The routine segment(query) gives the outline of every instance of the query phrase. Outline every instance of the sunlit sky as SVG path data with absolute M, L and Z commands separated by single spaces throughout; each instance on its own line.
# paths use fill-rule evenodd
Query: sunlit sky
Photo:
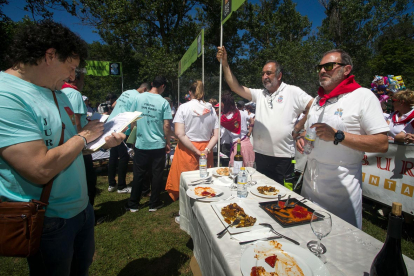
M 75 17 L 64 11 L 54 11 L 54 20 L 63 24 L 69 27 L 73 31 L 79 34 L 86 42 L 91 43 L 95 41 L 100 41 L 100 36 L 96 33 L 94 33 L 94 28 L 89 26 L 82 25 L 79 19 Z M 324 9 L 318 1 L 319 0 L 294 0 L 297 4 L 297 10 L 302 14 L 307 16 L 312 23 L 312 29 L 316 29 L 316 27 L 320 26 L 322 22 L 323 18 L 325 18 Z M 11 0 L 8 5 L 3 6 L 2 10 L 6 15 L 14 21 L 19 21 L 26 15 L 31 18 L 31 14 L 23 9 L 26 3 L 26 0 Z M 252 2 L 259 2 L 256 0 L 246 0 Z

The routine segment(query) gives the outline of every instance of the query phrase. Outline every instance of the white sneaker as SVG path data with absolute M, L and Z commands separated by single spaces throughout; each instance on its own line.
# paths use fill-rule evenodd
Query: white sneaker
M 123 189 L 116 191 L 120 194 L 125 194 L 126 193 L 131 194 L 132 187 L 131 189 L 131 187 L 127 187 Z
M 109 186 L 108 188 L 108 192 L 114 192 L 116 189 L 116 187 L 114 186 Z
M 149 212 L 155 212 L 159 209 L 163 207 L 165 205 L 162 203 L 160 203 L 159 206 L 157 206 L 153 208 L 149 208 Z
M 180 224 L 180 216 L 176 216 L 178 217 L 175 217 L 175 222 L 178 224 Z

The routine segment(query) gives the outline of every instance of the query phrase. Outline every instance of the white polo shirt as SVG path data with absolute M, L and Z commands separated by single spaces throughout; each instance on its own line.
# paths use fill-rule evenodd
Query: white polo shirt
M 394 138 L 395 138 L 396 135 L 402 132 L 409 133 L 414 133 L 414 129 L 411 123 L 414 119 L 409 122 L 405 124 L 397 124 L 395 125 L 392 120 L 393 115 L 394 117 L 395 112 L 391 114 L 390 114 L 388 118 L 389 125 L 390 129 L 388 135 Z M 413 112 L 414 112 L 414 108 L 407 113 L 403 115 L 402 116 L 400 120 L 399 121 L 397 116 L 397 122 L 405 119 Z
M 282 82 L 279 88 L 272 96 L 266 98 L 267 89 L 250 89 L 252 96 L 252 101 L 256 103 L 256 108 L 255 121 L 253 130 L 254 144 L 254 151 L 264 155 L 276 157 L 287 157 L 289 158 L 294 156 L 294 142 L 291 134 L 298 115 L 304 111 L 312 97 L 298 87 L 292 85 L 288 85 Z

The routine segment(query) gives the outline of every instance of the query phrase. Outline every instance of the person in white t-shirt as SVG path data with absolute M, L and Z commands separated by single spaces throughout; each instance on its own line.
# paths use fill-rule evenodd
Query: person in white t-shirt
M 282 67 L 277 61 L 271 60 L 266 62 L 262 71 L 262 82 L 265 88 L 263 89 L 252 89 L 240 85 L 231 70 L 228 63 L 226 51 L 224 47 L 218 47 L 217 59 L 222 61 L 224 76 L 229 87 L 240 96 L 248 100 L 256 103 L 256 110 L 255 123 L 253 131 L 255 156 L 257 171 L 282 184 L 286 175 L 293 173 L 294 169 L 292 162 L 294 155 L 294 140 L 298 135 L 304 124 L 304 120 L 294 126 L 297 116 L 304 111 L 307 111 L 311 105 L 313 98 L 297 86 L 289 85 L 282 82 Z
M 390 140 L 401 143 L 414 143 L 414 114 L 413 110 L 414 102 L 414 92 L 411 90 L 398 91 L 392 98 L 394 110 L 394 112 L 390 114 L 388 121 L 389 126 L 390 130 L 388 134 Z
M 358 228 L 362 228 L 362 166 L 361 161 L 365 152 L 386 152 L 388 148 L 387 132 L 389 128 L 382 115 L 380 104 L 376 97 L 369 89 L 363 88 L 354 80 L 354 76 L 350 74 L 353 66 L 351 56 L 342 50 L 336 49 L 324 54 L 322 59 L 316 67 L 319 77 L 320 87 L 316 98 L 309 111 L 305 127 L 308 132 L 311 127 L 315 129 L 317 137 L 314 143 L 314 147 L 308 157 L 307 166 L 304 176 L 304 181 L 301 194 L 332 213 Z M 299 152 L 303 152 L 304 140 L 298 139 L 296 144 Z M 305 135 L 306 131 L 301 134 L 301 138 Z
M 204 102 L 204 90 L 203 83 L 198 80 L 192 84 L 189 90 L 190 101 L 184 104 L 180 105 L 175 116 L 173 123 L 175 123 L 175 135 L 180 140 L 175 150 L 174 156 L 166 185 L 166 189 L 173 200 L 176 201 L 179 196 L 179 186 L 181 173 L 188 171 L 197 170 L 199 166 L 199 157 L 203 152 L 207 157 L 207 167 L 213 167 L 213 154 L 212 150 L 218 139 L 219 131 L 219 125 L 217 116 L 211 104 Z

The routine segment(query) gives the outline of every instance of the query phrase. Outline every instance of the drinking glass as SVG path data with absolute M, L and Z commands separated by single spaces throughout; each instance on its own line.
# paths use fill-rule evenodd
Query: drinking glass
M 256 171 L 256 163 L 253 161 L 250 161 L 246 162 L 246 169 L 250 177 L 250 180 L 249 185 L 252 186 L 257 184 L 257 182 L 252 180 L 252 176 Z
M 234 173 L 234 164 L 233 162 L 229 162 L 229 173 L 233 176 L 232 181 L 232 183 L 230 187 L 230 190 L 235 191 L 237 190 L 237 186 L 235 182 L 235 178 L 236 180 L 237 173 Z
M 312 230 L 317 237 L 318 238 L 316 247 L 313 245 L 317 242 L 316 241 L 312 241 L 308 243 L 308 247 L 310 251 L 314 253 L 317 257 L 321 258 L 324 263 L 327 261 L 321 256 L 327 248 L 321 243 L 321 239 L 326 236 L 331 232 L 332 228 L 332 221 L 331 216 L 328 212 L 322 211 L 314 211 L 312 215 L 311 221 L 310 224 Z M 324 251 L 322 247 L 325 247 Z

